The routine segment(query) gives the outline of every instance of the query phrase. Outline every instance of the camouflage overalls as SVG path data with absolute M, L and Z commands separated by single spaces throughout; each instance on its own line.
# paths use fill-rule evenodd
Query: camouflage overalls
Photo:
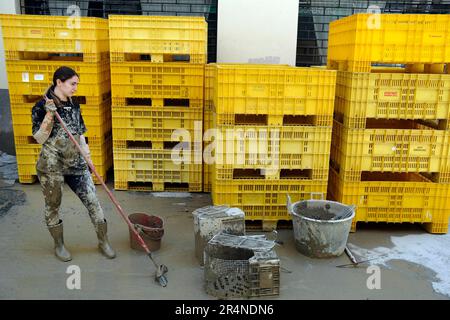
M 52 226 L 59 223 L 59 210 L 61 202 L 64 181 L 74 191 L 88 210 L 92 223 L 95 225 L 104 221 L 104 214 L 96 195 L 93 181 L 86 162 L 83 158 L 58 121 L 55 116 L 53 127 L 49 137 L 42 146 L 42 149 L 36 166 L 38 178 L 41 184 L 45 200 L 45 219 L 47 226 Z M 62 103 L 57 112 L 61 117 L 76 140 L 80 143 L 80 135 L 82 135 L 87 131 L 81 113 L 79 104 L 69 101 Z M 45 107 L 45 100 L 43 99 L 32 108 L 32 129 L 33 135 L 38 131 L 46 113 Z

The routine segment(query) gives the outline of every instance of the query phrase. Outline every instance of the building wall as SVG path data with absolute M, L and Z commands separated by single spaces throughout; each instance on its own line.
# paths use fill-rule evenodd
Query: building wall
M 8 89 L 6 70 L 5 63 L 5 55 L 4 51 L 3 36 L 0 28 L 0 89 Z M 19 6 L 19 1 L 13 0 L 2 0 L 0 3 L 0 14 L 15 14 L 20 11 Z
M 15 148 L 14 143 L 12 123 L 8 90 L 8 86 L 5 62 L 5 57 L 2 32 L 0 28 L 0 150 L 9 154 L 15 155 Z M 15 14 L 20 12 L 20 8 L 19 1 L 11 0 L 2 0 L 0 3 L 0 14 Z
M 218 12 L 217 59 L 218 63 L 246 63 L 269 64 L 284 64 L 295 66 L 296 62 L 296 50 L 298 15 L 298 0 L 279 0 L 275 2 L 271 0 L 227 0 L 219 2 Z

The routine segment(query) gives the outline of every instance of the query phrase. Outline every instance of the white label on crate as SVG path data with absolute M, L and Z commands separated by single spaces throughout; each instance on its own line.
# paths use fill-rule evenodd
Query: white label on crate
M 22 74 L 22 82 L 29 82 L 29 73 L 25 72 L 23 73 Z
M 44 75 L 42 74 L 35 74 L 34 76 L 34 80 L 37 81 L 43 81 L 44 79 Z
M 76 40 L 75 43 L 75 50 L 77 51 L 81 51 L 82 49 L 81 42 L 80 40 Z
M 68 32 L 64 31 L 62 32 L 60 32 L 59 35 L 61 37 L 66 37 L 70 34 Z

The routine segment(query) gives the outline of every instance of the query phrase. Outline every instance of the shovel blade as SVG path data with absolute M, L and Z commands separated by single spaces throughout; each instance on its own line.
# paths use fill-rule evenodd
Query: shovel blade
M 159 265 L 156 271 L 155 277 L 155 281 L 157 281 L 162 287 L 166 287 L 168 283 L 168 281 L 166 275 L 165 275 L 168 271 L 168 270 L 167 266 L 163 265 Z

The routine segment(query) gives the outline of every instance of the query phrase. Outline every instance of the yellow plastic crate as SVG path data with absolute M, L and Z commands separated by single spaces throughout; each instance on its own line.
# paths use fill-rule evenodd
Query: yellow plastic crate
M 66 62 L 91 63 L 101 63 L 105 61 L 109 61 L 109 52 L 91 53 L 75 53 L 41 52 L 33 52 L 13 51 L 5 52 L 6 56 L 6 61 L 20 61 L 24 60 L 29 61 L 59 61 L 62 65 Z
M 112 117 L 111 112 L 110 101 L 107 101 L 106 103 L 98 107 L 94 106 L 84 106 L 80 109 L 84 120 L 87 131 L 85 135 L 88 137 L 103 137 L 108 135 L 112 130 Z
M 101 125 L 97 126 L 86 124 L 88 130 L 85 134 L 86 137 L 104 137 L 111 134 L 111 118 L 106 118 L 108 121 Z M 24 136 L 32 136 L 32 128 L 30 123 L 30 125 L 21 124 L 13 123 L 13 130 L 15 135 Z M 98 122 L 98 119 L 95 119 L 94 121 Z M 31 119 L 30 122 L 31 123 Z
M 209 165 L 205 163 L 203 165 L 203 192 L 211 192 L 212 186 L 212 185 L 211 178 L 212 180 L 211 171 L 212 165 Z
M 150 98 L 134 98 L 116 97 L 112 97 L 112 106 L 117 107 L 128 107 L 132 108 L 137 107 L 149 107 L 153 108 L 164 107 L 169 108 L 202 109 L 204 103 L 203 99 L 168 99 L 160 98 L 156 99 Z
M 415 173 L 368 173 L 361 182 L 344 182 L 338 172 L 331 167 L 328 190 L 330 199 L 351 205 L 356 205 L 356 214 L 352 224 L 352 231 L 356 231 L 356 222 L 422 223 L 430 233 L 447 233 L 450 208 L 450 185 L 434 183 L 422 175 Z
M 115 178 L 114 181 L 114 186 L 115 190 L 153 192 L 201 192 L 202 187 L 202 183 L 195 183 L 161 182 L 152 182 L 148 181 L 144 182 L 138 181 L 130 181 L 126 180 L 127 174 L 126 172 L 114 171 Z M 119 179 L 115 177 L 119 177 Z M 124 177 L 124 179 L 120 178 Z
M 267 126 L 305 126 L 332 127 L 333 119 L 333 115 L 263 115 L 241 114 L 221 114 L 212 112 L 213 126 L 238 126 L 242 125 L 251 126 L 256 126 L 260 125 Z
M 205 67 L 205 75 L 204 98 L 203 123 L 203 131 L 205 132 L 212 128 L 213 128 L 213 90 L 214 70 L 215 66 L 212 64 L 206 64 Z M 212 165 L 204 163 L 203 166 L 203 192 L 211 192 L 212 185 L 211 180 L 211 175 Z M 204 143 L 203 146 L 203 151 L 208 144 L 208 143 Z
M 111 114 L 110 99 L 97 106 L 82 105 L 81 108 L 83 119 L 88 130 L 85 136 L 92 137 L 102 137 L 107 133 L 111 131 Z M 35 103 L 28 101 L 25 96 L 11 96 L 13 100 L 17 102 L 22 101 L 22 103 L 11 103 L 11 110 L 14 134 L 20 136 L 32 136 L 32 122 L 31 111 Z
M 112 129 L 111 124 L 111 113 L 104 113 L 96 117 L 85 117 L 85 123 L 87 130 L 85 134 L 86 137 L 104 137 L 111 134 Z M 100 121 L 104 121 L 104 122 L 98 125 L 93 124 L 98 122 Z
M 165 147 L 164 142 L 143 143 L 139 140 L 138 145 L 133 141 L 114 140 L 113 144 L 114 164 L 115 188 L 119 190 L 130 190 L 128 182 L 149 183 L 154 183 L 143 187 L 142 190 L 159 191 L 168 191 L 170 187 L 165 188 L 164 184 L 185 184 L 186 190 L 194 192 L 201 192 L 202 186 L 202 155 L 201 144 L 199 151 L 193 148 L 189 149 L 190 157 L 186 155 L 189 162 L 176 163 L 172 158 L 172 149 L 175 144 L 170 142 L 170 147 Z
M 270 66 L 263 65 L 257 66 L 216 64 L 216 75 L 214 79 L 214 106 L 216 114 L 241 114 L 264 115 L 332 115 L 334 107 L 336 72 L 314 68 L 300 68 L 285 66 Z
M 24 184 L 32 184 L 36 182 L 38 180 L 36 172 L 35 165 L 21 165 L 23 166 L 19 166 L 19 183 Z M 106 182 L 107 180 L 107 173 L 108 171 L 111 167 L 111 165 L 103 165 L 99 166 L 95 166 L 96 169 L 103 181 Z M 92 175 L 91 175 L 93 179 L 94 183 L 95 184 L 101 184 L 101 183 L 96 177 L 93 173 Z
M 103 180 L 106 182 L 107 178 L 107 171 L 112 167 L 113 163 L 113 153 L 112 140 L 111 136 L 106 139 L 100 148 L 94 148 L 90 147 L 92 160 L 97 171 Z M 101 184 L 94 174 L 92 174 L 93 179 L 95 184 Z
M 103 181 L 106 183 L 108 179 L 106 178 L 108 177 L 107 173 L 111 166 L 102 166 L 100 167 L 96 167 L 96 169 Z M 93 173 L 92 175 L 92 179 L 93 177 L 94 184 L 98 185 L 102 184 L 101 183 Z
M 13 129 L 14 134 L 18 136 L 31 136 L 32 134 L 32 128 L 31 111 L 27 112 L 24 112 L 24 114 L 19 114 L 15 112 L 12 111 L 12 115 Z
M 286 195 L 290 194 L 292 201 L 296 201 L 314 199 L 325 199 L 327 190 L 327 181 L 310 181 L 306 180 L 298 181 L 266 181 L 268 180 L 256 181 L 251 179 L 245 180 L 230 180 L 232 181 L 217 180 L 213 178 L 212 191 L 211 190 L 212 200 L 214 205 L 227 205 L 240 208 L 244 211 L 246 220 L 261 220 L 268 221 L 291 220 L 291 217 L 286 208 Z
M 36 182 L 37 180 L 37 176 L 35 175 L 30 175 L 26 174 L 20 175 L 19 173 L 19 183 L 24 184 L 32 184 Z M 20 174 L 20 171 L 19 172 Z
M 213 92 L 213 86 L 214 66 L 211 64 L 207 64 L 205 67 L 205 77 L 204 100 L 203 123 L 203 128 L 204 132 L 208 131 L 209 129 L 213 128 Z M 211 192 L 211 165 L 204 163 L 203 166 L 203 192 Z M 202 146 L 204 151 L 206 145 L 206 143 Z
M 208 129 L 214 128 L 213 127 L 213 113 L 211 110 L 207 110 L 205 104 L 205 108 L 203 111 L 203 129 L 205 133 Z
M 33 61 L 26 60 L 22 61 L 9 61 L 6 63 L 9 89 L 10 94 L 17 95 L 42 95 L 48 88 L 52 84 L 54 72 L 61 66 L 61 62 L 51 61 Z M 108 61 L 90 64 L 70 61 L 65 61 L 64 65 L 73 68 L 80 76 L 80 82 L 78 86 L 77 95 L 86 96 L 99 96 L 106 92 L 110 91 L 110 73 Z
M 353 171 L 357 173 L 361 171 L 412 172 L 440 172 L 447 171 L 450 166 L 450 134 L 445 130 L 437 130 L 413 121 L 396 121 L 392 124 L 383 119 L 378 127 L 396 127 L 400 129 L 349 129 L 334 120 L 331 154 L 331 161 L 340 166 L 341 171 Z
M 111 134 L 106 134 L 105 136 L 101 137 L 90 137 L 86 140 L 90 147 L 101 147 L 106 143 L 104 142 L 108 140 L 111 138 Z M 38 144 L 35 139 L 31 136 L 22 136 L 14 135 L 15 145 L 23 145 Z
M 168 141 L 179 140 L 177 136 L 173 134 L 175 130 L 187 130 L 193 140 L 196 134 L 201 140 L 202 134 L 202 115 L 203 113 L 201 109 L 158 107 L 154 108 L 150 107 L 114 107 L 112 111 L 113 135 L 115 140 L 159 141 Z
M 212 179 L 223 181 L 240 180 L 252 179 L 257 182 L 262 180 L 275 182 L 280 180 L 285 181 L 285 180 L 298 181 L 305 180 L 324 181 L 328 181 L 328 168 L 324 169 L 286 169 L 274 168 L 266 169 L 268 168 L 258 169 L 238 169 L 233 166 L 215 165 L 215 169 L 211 173 Z
M 109 15 L 109 27 L 111 60 L 117 62 L 125 61 L 124 54 L 127 53 L 144 54 L 151 55 L 151 62 L 165 62 L 175 60 L 170 55 L 188 55 L 190 63 L 204 64 L 207 60 L 207 24 L 204 17 L 185 17 L 151 16 Z
M 207 64 L 205 67 L 205 75 L 204 98 L 204 103 L 203 120 L 204 118 L 203 124 L 204 132 L 213 127 L 213 88 L 214 72 L 214 68 L 215 68 L 213 64 Z
M 205 75 L 204 90 L 205 110 L 213 111 L 214 109 L 213 103 L 214 93 L 214 86 L 216 75 L 217 63 L 210 63 L 205 65 Z M 254 68 L 260 68 L 260 65 L 244 64 L 221 63 L 220 65 L 233 66 L 239 67 Z M 278 68 L 281 66 L 279 65 L 264 65 L 264 67 L 269 68 Z M 286 68 L 288 65 L 280 65 Z
M 6 60 L 20 60 L 20 53 L 35 52 L 68 53 L 79 53 L 83 54 L 83 62 L 99 62 L 103 57 L 100 53 L 109 52 L 108 20 L 104 19 L 87 17 L 72 17 L 54 16 L 50 19 L 43 18 L 43 15 L 30 15 L 0 15 L 0 20 L 2 27 Z
M 410 64 L 444 64 L 450 62 L 450 52 L 447 47 L 450 42 L 450 16 L 433 14 L 383 14 L 379 15 L 367 14 L 356 14 L 330 23 L 328 42 L 328 67 L 355 72 L 371 72 L 371 63 Z M 437 67 L 442 70 L 442 66 Z
M 37 144 L 27 144 L 25 145 L 16 145 L 16 155 L 19 171 L 19 175 L 36 175 L 36 168 L 35 168 L 41 149 L 41 145 Z
M 37 160 L 41 150 L 41 146 L 31 137 L 19 136 L 15 136 L 16 150 L 17 160 L 19 165 L 36 165 Z M 111 136 L 107 138 L 88 138 L 87 142 L 89 146 L 91 154 L 91 158 L 95 166 L 96 165 L 102 165 L 112 162 L 110 161 L 112 154 L 112 141 Z
M 440 119 L 446 120 L 450 118 L 450 75 L 390 73 L 362 73 L 338 72 L 337 78 L 335 112 L 345 119 L 344 125 L 350 128 L 365 128 L 367 118 L 390 119 L 427 119 L 431 120 Z
M 266 169 L 269 171 L 274 168 L 279 174 L 279 169 L 317 169 L 322 170 L 328 168 L 330 151 L 332 128 L 307 126 L 231 126 L 227 127 L 223 126 L 217 128 L 215 140 L 215 151 L 216 163 L 221 167 L 231 167 L 235 169 Z M 267 172 L 265 173 L 270 176 L 272 174 Z
M 95 109 L 98 106 L 102 106 L 108 104 L 110 107 L 111 103 L 111 95 L 110 91 L 98 96 L 76 96 L 72 97 L 73 101 L 79 104 L 81 108 L 94 106 L 94 109 L 91 110 L 89 114 L 86 114 L 86 117 L 90 115 L 95 116 L 98 114 L 98 110 Z M 10 95 L 10 100 L 11 106 L 15 109 L 19 108 L 23 108 L 27 110 L 31 110 L 35 103 L 42 99 L 42 94 L 37 95 Z
M 205 74 L 204 93 L 205 105 L 205 109 L 212 110 L 213 98 L 214 89 L 213 84 L 214 86 L 215 70 L 215 64 L 208 64 L 206 65 L 205 66 Z
M 211 165 L 204 163 L 203 168 L 203 192 L 211 192 Z M 213 120 L 212 118 L 213 114 L 211 110 L 207 110 L 206 108 L 206 104 L 207 102 L 205 100 L 205 108 L 203 114 L 203 131 L 204 133 L 213 128 Z M 205 147 L 210 144 L 208 143 L 210 142 L 204 142 L 203 146 L 203 150 L 205 150 Z M 204 138 L 205 140 L 205 135 Z
M 99 96 L 82 96 L 78 95 L 73 97 L 72 99 L 79 104 L 82 109 L 83 107 L 84 106 L 97 106 L 102 104 L 108 101 L 108 102 L 111 107 L 112 102 L 111 101 L 111 91 L 108 91 Z
M 129 62 L 127 63 L 113 63 L 111 66 L 111 74 L 112 92 L 114 97 L 137 97 L 189 99 L 203 99 L 204 68 L 202 65 L 169 63 L 158 63 L 145 65 L 139 62 Z
M 96 170 L 104 181 L 106 182 L 107 178 L 107 171 L 113 166 L 112 138 L 110 133 L 109 136 L 100 138 L 94 137 L 87 137 L 90 149 L 91 155 L 92 160 Z M 95 184 L 100 184 L 100 182 L 92 172 L 92 177 Z
M 106 138 L 102 137 L 102 138 L 87 137 L 87 141 L 89 145 L 92 160 L 95 166 L 100 165 L 105 166 L 107 169 L 112 166 L 112 155 L 113 157 L 112 139 L 111 135 Z
M 15 137 L 16 145 L 16 153 L 20 183 L 32 183 L 36 182 L 36 164 L 41 150 L 41 146 L 33 141 L 32 137 Z M 110 136 L 109 139 L 105 140 L 99 144 L 98 139 L 92 139 L 95 141 L 89 143 L 91 154 L 91 158 L 96 169 L 102 178 L 106 181 L 106 173 L 112 165 L 112 141 Z M 98 184 L 100 183 L 92 173 L 95 183 Z

